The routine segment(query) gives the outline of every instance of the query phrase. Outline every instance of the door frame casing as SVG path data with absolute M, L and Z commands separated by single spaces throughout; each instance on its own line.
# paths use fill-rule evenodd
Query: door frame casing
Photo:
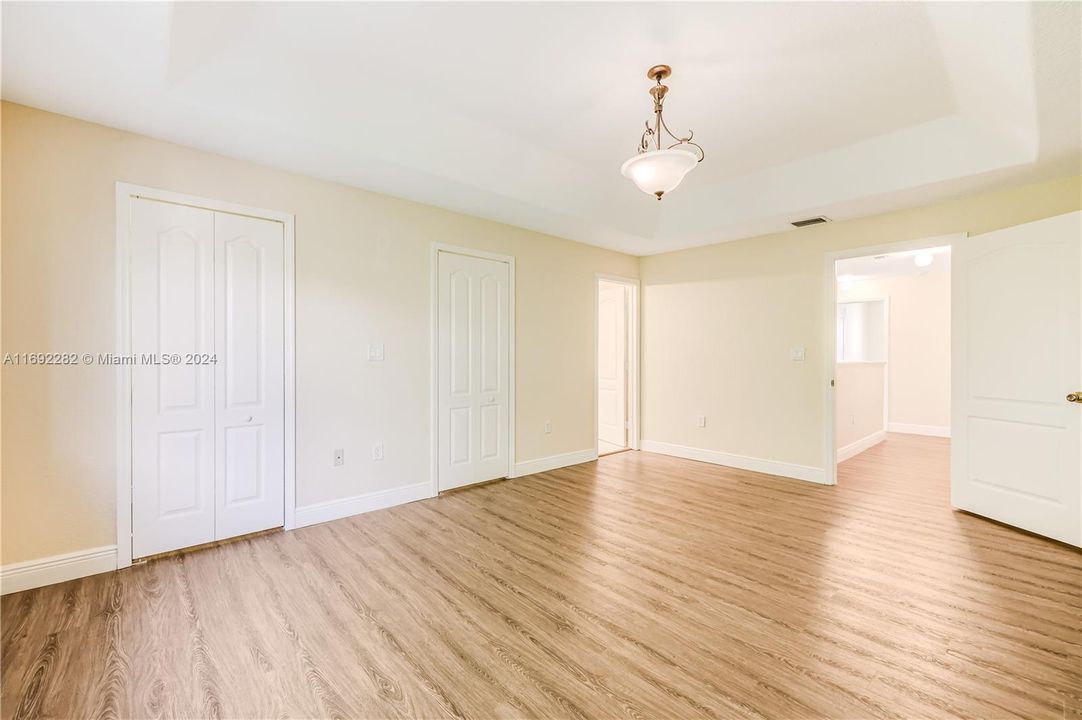
M 284 256 L 284 426 L 283 430 L 284 462 L 284 530 L 292 530 L 296 525 L 296 372 L 295 349 L 295 216 L 291 214 L 123 182 L 116 182 L 116 353 L 122 357 L 131 355 L 131 247 L 130 224 L 132 201 L 139 198 L 279 222 L 283 224 Z M 117 569 L 128 567 L 132 562 L 132 386 L 130 365 L 117 364 L 116 412 L 116 487 Z
M 439 254 L 443 252 L 507 263 L 509 272 L 508 327 L 508 465 L 506 478 L 514 476 L 516 437 L 516 376 L 515 372 L 516 320 L 516 272 L 515 257 L 467 247 L 433 241 L 430 250 L 430 457 L 430 478 L 433 498 L 439 494 L 439 334 Z
M 835 390 L 834 385 L 837 348 L 836 319 L 837 292 L 836 271 L 837 261 L 851 258 L 947 246 L 951 246 L 960 239 L 968 237 L 968 233 L 963 232 L 882 244 L 857 247 L 824 253 L 823 278 L 824 292 L 822 316 L 824 321 L 823 336 L 824 348 L 822 365 L 824 434 L 823 442 L 824 472 L 823 484 L 834 486 L 837 482 L 837 455 L 835 425 Z
M 627 443 L 630 450 L 639 450 L 641 445 L 640 432 L 640 301 L 641 279 L 605 273 L 595 273 L 593 300 L 593 393 L 593 429 L 595 454 L 599 453 L 598 424 L 598 393 L 599 387 L 598 372 L 599 294 L 601 281 L 624 285 L 627 290 L 627 308 L 626 315 L 627 327 L 626 339 L 627 351 L 626 386 Z

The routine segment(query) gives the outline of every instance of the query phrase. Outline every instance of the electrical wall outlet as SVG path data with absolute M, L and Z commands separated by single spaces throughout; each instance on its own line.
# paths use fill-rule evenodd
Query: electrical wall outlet
M 344 464 L 344 449 L 334 449 L 333 465 L 336 467 L 343 466 Z
M 384 443 L 381 441 L 376 443 L 372 447 L 372 459 L 376 461 L 384 460 Z
M 367 359 L 370 361 L 383 361 L 385 358 L 385 353 L 384 344 L 380 343 L 378 344 L 369 344 L 368 347 Z
M 544 426 L 544 433 L 546 434 L 550 434 L 551 432 L 551 421 L 545 421 Z
M 702 428 L 706 427 L 706 415 L 698 415 L 697 418 L 697 427 Z
M 805 347 L 799 346 L 795 346 L 790 349 L 790 359 L 795 362 L 804 362 L 806 355 L 806 351 Z

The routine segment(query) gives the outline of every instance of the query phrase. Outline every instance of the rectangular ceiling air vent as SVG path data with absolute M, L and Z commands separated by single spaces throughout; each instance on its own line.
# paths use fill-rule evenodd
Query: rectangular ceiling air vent
M 792 222 L 791 224 L 796 227 L 802 227 L 830 222 L 829 218 L 822 216 L 814 217 Z

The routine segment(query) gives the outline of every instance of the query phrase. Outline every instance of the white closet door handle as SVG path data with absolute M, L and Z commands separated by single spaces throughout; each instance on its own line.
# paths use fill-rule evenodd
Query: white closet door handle
M 250 415 L 246 417 L 246 422 L 252 422 L 253 418 L 254 417 Z

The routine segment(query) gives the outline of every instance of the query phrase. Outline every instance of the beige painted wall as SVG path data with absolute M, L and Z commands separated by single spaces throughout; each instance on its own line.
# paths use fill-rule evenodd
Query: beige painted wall
M 517 258 L 517 380 L 516 449 L 518 462 L 593 448 L 595 436 L 593 413 L 595 272 L 638 276 L 637 258 L 460 214 L 239 161 L 5 102 L 2 106 L 2 341 L 5 352 L 112 352 L 115 348 L 115 184 L 118 180 L 296 214 L 297 438 L 297 493 L 300 506 L 429 480 L 430 242 L 437 241 L 513 255 Z M 115 543 L 115 370 L 101 367 L 4 367 L 2 375 L 2 560 L 4 564 Z M 364 350 L 370 341 L 386 344 L 386 362 L 368 364 Z M 380 438 L 386 442 L 386 460 L 370 462 L 370 444 Z M 332 467 L 334 448 L 346 448 L 346 467 Z M 552 421 L 552 433 L 543 434 L 544 420 Z
M 950 274 L 946 272 L 933 272 L 921 275 L 867 280 L 839 288 L 838 301 L 889 298 L 888 385 L 888 422 L 892 424 L 917 425 L 950 428 Z
M 640 268 L 643 292 L 642 418 L 644 439 L 813 467 L 823 468 L 824 420 L 824 349 L 824 252 L 962 232 L 978 234 L 1082 208 L 1080 177 L 1075 177 L 960 198 L 933 205 L 717 245 L 642 258 Z M 805 362 L 790 361 L 789 351 L 794 346 L 807 347 Z M 696 428 L 696 415 L 707 415 L 706 428 Z
M 886 363 L 862 363 L 840 363 L 835 367 L 836 391 L 835 438 L 836 448 L 843 448 L 878 432 L 884 431 L 884 410 L 886 371 Z

